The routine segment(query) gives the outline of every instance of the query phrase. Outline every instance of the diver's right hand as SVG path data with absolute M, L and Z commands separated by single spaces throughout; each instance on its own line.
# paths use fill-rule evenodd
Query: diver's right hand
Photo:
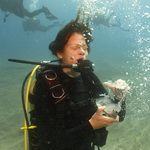
M 111 125 L 116 122 L 118 122 L 118 121 L 117 117 L 116 119 L 106 116 L 103 115 L 103 112 L 105 108 L 105 106 L 100 106 L 90 119 L 89 121 L 91 125 L 93 128 L 93 129 L 97 129 Z

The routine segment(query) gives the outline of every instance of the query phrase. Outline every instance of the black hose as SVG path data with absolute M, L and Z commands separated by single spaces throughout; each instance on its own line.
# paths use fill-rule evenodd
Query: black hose
M 26 124 L 26 126 L 25 130 L 27 130 L 28 138 L 28 143 L 29 145 L 28 146 L 29 150 L 31 150 L 31 143 L 30 145 L 31 141 L 30 143 L 31 139 L 29 131 L 29 127 L 30 125 L 27 112 L 26 108 L 25 99 L 24 90 L 25 92 L 25 86 L 28 79 L 32 72 L 32 71 L 28 73 L 25 78 L 23 82 L 21 91 L 22 101 L 23 110 Z
M 29 125 L 29 121 L 27 112 L 25 102 L 24 96 L 25 97 L 24 93 L 26 81 L 27 81 L 31 73 L 30 71 L 26 76 L 23 82 L 22 87 L 21 93 L 22 101 L 23 110 L 26 123 L 27 127 L 28 130 Z

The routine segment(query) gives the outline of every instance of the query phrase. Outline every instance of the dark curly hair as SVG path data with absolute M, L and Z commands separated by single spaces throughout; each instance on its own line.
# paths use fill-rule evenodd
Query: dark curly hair
M 76 20 L 72 20 L 74 21 L 69 22 L 66 26 L 59 31 L 54 41 L 52 41 L 49 45 L 49 50 L 51 50 L 52 54 L 57 55 L 57 52 L 61 51 L 61 49 L 62 51 L 65 45 L 68 41 L 71 35 L 76 32 L 79 33 L 80 33 L 85 37 L 86 43 L 88 47 L 88 51 L 90 51 L 90 48 L 89 43 L 93 40 L 92 33 L 91 29 L 88 27 L 89 26 L 82 23 L 80 23 Z

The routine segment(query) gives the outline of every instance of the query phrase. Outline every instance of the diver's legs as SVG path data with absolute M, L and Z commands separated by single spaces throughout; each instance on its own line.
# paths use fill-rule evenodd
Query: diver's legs
M 42 11 L 45 15 L 47 19 L 54 20 L 58 18 L 52 14 L 47 7 L 43 6 L 41 9 Z
M 48 9 L 48 8 L 43 6 L 41 9 L 38 9 L 32 12 L 27 11 L 29 10 L 24 9 L 24 16 L 31 17 L 37 16 L 38 15 L 42 13 L 44 13 L 47 19 L 53 20 L 58 18 L 52 14 Z

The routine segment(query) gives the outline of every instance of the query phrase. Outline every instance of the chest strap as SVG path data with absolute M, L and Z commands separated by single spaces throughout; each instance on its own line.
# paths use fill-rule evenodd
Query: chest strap
M 45 72 L 44 70 L 43 77 L 48 87 L 48 94 L 50 98 L 52 98 L 54 103 L 56 104 L 62 101 L 66 98 L 69 93 L 68 93 L 66 88 L 63 85 L 59 78 L 58 73 L 57 73 L 53 70 L 46 70 Z

